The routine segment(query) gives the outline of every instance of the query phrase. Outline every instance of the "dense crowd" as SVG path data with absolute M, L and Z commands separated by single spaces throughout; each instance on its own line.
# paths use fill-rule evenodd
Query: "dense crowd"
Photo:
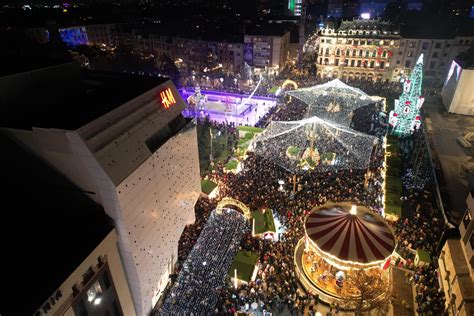
M 161 314 L 172 315 L 183 315 L 192 313 L 196 315 L 207 315 L 213 312 L 219 296 L 217 291 L 225 286 L 225 279 L 237 251 L 242 235 L 250 230 L 248 223 L 241 213 L 230 209 L 220 209 L 212 212 L 200 234 L 198 239 L 185 261 L 177 279 L 170 291 L 161 310 Z
M 233 314 L 238 311 L 264 310 L 276 313 L 286 311 L 293 315 L 304 314 L 315 314 L 318 298 L 300 289 L 294 268 L 293 257 L 296 244 L 304 236 L 303 219 L 314 206 L 321 205 L 328 201 L 349 201 L 355 204 L 364 205 L 375 212 L 382 213 L 382 177 L 381 173 L 383 152 L 377 151 L 370 167 L 370 174 L 365 170 L 352 168 L 303 173 L 296 180 L 298 184 L 296 193 L 291 192 L 293 187 L 293 173 L 278 166 L 272 160 L 250 152 L 244 162 L 242 171 L 237 174 L 224 172 L 224 166 L 219 162 L 210 177 L 219 183 L 219 195 L 216 200 L 228 196 L 244 202 L 251 210 L 272 209 L 285 229 L 278 241 L 255 238 L 247 231 L 240 240 L 240 249 L 259 253 L 258 271 L 256 280 L 234 288 L 230 282 L 225 286 L 218 286 L 216 281 L 211 289 L 216 290 L 216 303 L 212 302 L 212 311 L 205 309 L 206 313 Z M 413 215 L 394 223 L 394 229 L 400 244 L 398 250 L 402 256 L 409 258 L 414 249 L 422 248 L 431 253 L 435 253 L 436 244 L 444 228 L 444 223 L 438 219 L 434 210 L 421 209 L 413 211 Z M 443 297 L 437 286 L 435 266 L 431 265 L 416 270 L 411 260 L 405 267 L 414 270 L 413 278 L 409 280 L 415 284 L 418 313 L 440 315 L 444 309 Z M 181 237 L 179 251 L 179 264 L 185 272 L 180 274 L 176 283 L 186 282 L 181 275 L 190 275 L 183 261 L 193 257 L 194 247 L 202 234 L 207 219 L 215 206 L 215 201 L 202 196 L 196 206 L 196 223 L 187 227 Z M 292 121 L 304 118 L 307 110 L 306 105 L 294 99 L 293 102 L 275 107 L 257 124 L 265 128 L 271 121 Z M 358 81 L 349 83 L 372 95 L 398 96 L 400 89 L 399 85 Z M 378 117 L 372 116 L 370 124 L 362 127 L 379 137 L 384 131 L 375 123 Z M 168 297 L 168 308 L 179 308 L 173 311 L 185 311 L 190 305 L 171 307 L 178 303 L 171 293 Z M 307 86 L 323 83 L 325 79 L 307 79 L 302 83 Z M 284 190 L 280 190 L 279 180 L 284 180 Z M 201 295 L 197 295 L 199 301 L 204 299 Z M 360 116 L 368 116 L 363 111 Z
M 301 163 L 311 158 L 311 167 L 320 170 L 347 169 L 366 169 L 370 162 L 372 150 L 377 141 L 376 138 L 365 134 L 359 133 L 349 128 L 338 127 L 315 118 L 312 118 L 305 121 L 297 122 L 272 122 L 263 133 L 256 137 L 254 149 L 255 153 L 273 161 L 278 165 L 290 171 L 299 173 L 303 171 Z M 291 155 L 287 152 L 291 148 L 298 150 L 299 152 Z M 311 152 L 311 142 L 313 147 Z

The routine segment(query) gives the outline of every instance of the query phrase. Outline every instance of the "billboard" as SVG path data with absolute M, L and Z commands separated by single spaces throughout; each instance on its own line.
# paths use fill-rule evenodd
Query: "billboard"
M 253 66 L 253 43 L 244 43 L 243 54 L 244 52 L 244 60 L 249 66 Z

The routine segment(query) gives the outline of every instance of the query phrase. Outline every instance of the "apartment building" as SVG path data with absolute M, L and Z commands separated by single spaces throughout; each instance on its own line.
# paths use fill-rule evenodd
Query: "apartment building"
M 339 27 L 330 26 L 324 27 L 320 30 L 319 47 L 319 53 L 317 59 L 317 66 L 318 74 L 323 77 L 347 79 L 366 79 L 378 81 L 392 80 L 392 74 L 395 66 L 391 63 L 394 52 L 399 47 L 401 38 L 398 30 L 388 22 L 379 20 L 366 20 L 359 19 L 350 21 L 342 21 Z

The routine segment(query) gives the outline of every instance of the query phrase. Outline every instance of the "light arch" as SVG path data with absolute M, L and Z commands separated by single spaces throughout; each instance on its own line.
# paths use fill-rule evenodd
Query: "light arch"
M 224 208 L 229 205 L 234 206 L 241 210 L 243 214 L 246 218 L 250 220 L 251 216 L 251 213 L 249 208 L 242 202 L 235 199 L 229 197 L 225 197 L 217 204 L 216 209 L 220 209 Z

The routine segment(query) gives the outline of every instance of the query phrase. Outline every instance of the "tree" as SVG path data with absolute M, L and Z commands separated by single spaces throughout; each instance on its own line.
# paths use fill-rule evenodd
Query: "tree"
M 162 55 L 158 57 L 156 61 L 157 67 L 161 74 L 167 76 L 172 79 L 176 86 L 178 83 L 180 75 L 179 71 L 174 62 L 168 55 L 164 54 L 162 54 Z
M 362 315 L 364 312 L 368 312 L 373 310 L 377 310 L 382 314 L 386 314 L 390 303 L 391 291 L 389 282 L 380 275 L 380 270 L 371 270 L 367 271 L 361 270 L 352 270 L 346 281 L 348 286 L 359 294 L 348 298 L 348 305 L 354 309 L 356 316 Z
M 392 128 L 392 134 L 403 137 L 411 134 L 420 127 L 421 123 L 420 109 L 424 101 L 424 97 L 421 97 L 423 73 L 423 54 L 421 54 L 409 78 L 404 82 L 403 91 L 400 96 L 399 100 L 395 100 L 395 105 L 394 110 L 390 112 L 389 123 Z

